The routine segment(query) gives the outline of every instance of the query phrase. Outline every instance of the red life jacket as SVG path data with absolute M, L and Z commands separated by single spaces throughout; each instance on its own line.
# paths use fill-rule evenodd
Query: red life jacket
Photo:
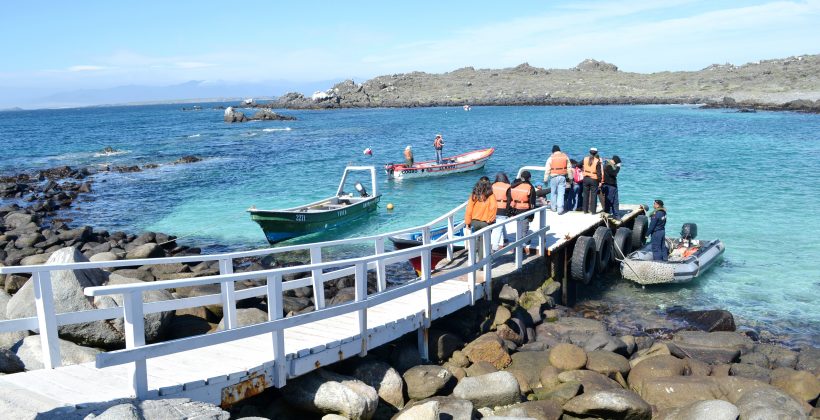
M 508 207 L 507 196 L 507 191 L 511 185 L 503 182 L 495 182 L 492 186 L 494 196 L 497 202 L 497 209 L 505 209 Z
M 522 183 L 514 188 L 510 189 L 512 201 L 510 204 L 511 207 L 520 210 L 530 210 L 530 193 L 532 190 L 532 186 L 528 183 Z

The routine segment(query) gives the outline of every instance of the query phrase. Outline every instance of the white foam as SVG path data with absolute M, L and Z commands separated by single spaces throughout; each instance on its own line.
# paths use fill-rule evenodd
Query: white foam
M 116 151 L 106 152 L 98 152 L 93 154 L 94 157 L 104 157 L 120 155 L 127 154 L 131 152 L 127 150 L 114 150 Z
M 187 136 L 189 138 L 197 138 L 201 137 L 201 134 L 195 134 Z
M 293 130 L 289 127 L 284 127 L 286 128 L 266 128 L 261 131 L 266 132 L 270 132 L 285 131 L 289 131 Z

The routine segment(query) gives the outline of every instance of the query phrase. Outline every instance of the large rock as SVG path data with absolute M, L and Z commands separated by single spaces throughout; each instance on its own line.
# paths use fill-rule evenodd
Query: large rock
M 659 420 L 696 420 L 700 419 L 719 420 L 736 420 L 740 413 L 738 408 L 733 404 L 729 402 L 721 400 L 705 400 L 695 402 L 685 406 L 672 410 L 665 415 L 659 418 Z
M 555 340 L 558 342 L 564 342 L 568 341 L 570 335 L 586 335 L 590 336 L 600 332 L 606 332 L 605 326 L 599 321 L 590 319 L 565 317 L 566 318 L 560 318 L 555 322 L 544 322 L 536 328 L 536 337 L 537 341 L 546 341 Z
M 600 350 L 596 350 L 587 353 L 587 360 L 586 369 L 594 371 L 608 376 L 617 372 L 624 376 L 628 374 L 631 368 L 629 362 L 626 358 L 619 354 L 608 351 Z
M 672 342 L 668 342 L 667 346 L 672 354 L 680 358 L 689 357 L 711 364 L 719 364 L 732 363 L 738 361 L 741 355 L 741 350 L 734 348 L 704 346 L 686 343 Z
M 440 363 L 448 360 L 454 352 L 464 347 L 464 342 L 457 336 L 448 332 L 431 329 L 429 332 L 429 345 L 431 361 L 435 363 Z
M 24 364 L 16 354 L 6 349 L 0 348 L 0 373 L 6 374 L 13 373 L 22 372 L 25 368 Z
M 636 366 L 639 363 L 644 360 L 655 356 L 664 355 L 672 355 L 667 345 L 663 343 L 653 343 L 650 347 L 642 349 L 633 355 L 629 362 L 632 367 Z
M 720 331 L 735 331 L 736 327 L 733 316 L 729 311 L 723 310 L 702 310 L 698 311 L 683 311 L 670 313 L 671 317 L 683 319 L 690 325 L 703 331 L 709 332 Z
M 225 122 L 229 123 L 240 122 L 244 122 L 249 120 L 242 112 L 237 111 L 232 107 L 227 107 L 224 112 L 224 116 L 223 118 Z
M 83 293 L 83 288 L 103 285 L 107 280 L 107 273 L 98 269 L 86 269 L 84 270 L 67 270 L 55 271 L 51 273 L 51 279 L 56 313 L 61 313 L 92 310 L 96 308 Z M 66 325 L 59 327 L 59 333 L 61 337 L 83 346 L 88 346 L 109 348 L 119 346 L 124 343 L 124 336 L 110 321 L 94 321 L 94 322 Z M 34 281 L 28 281 L 9 302 L 6 313 L 7 317 L 11 319 L 37 316 L 34 301 Z M 84 255 L 72 246 L 55 251 L 46 263 L 51 264 L 62 264 L 78 262 L 88 262 Z
M 467 345 L 462 351 L 472 363 L 476 363 L 480 361 L 485 361 L 491 363 L 498 369 L 503 369 L 511 363 L 511 359 L 505 346 L 503 341 L 494 333 L 488 333 L 481 336 Z
M 8 349 L 24 338 L 29 335 L 28 331 L 18 331 L 14 332 L 6 332 L 0 333 L 0 349 Z M 1 289 L 0 290 L 0 321 L 6 320 L 6 309 L 11 297 L 8 293 Z
M 810 347 L 803 347 L 799 353 L 795 369 L 807 371 L 815 375 L 820 375 L 820 348 Z
M 541 382 L 540 374 L 549 364 L 549 351 L 529 351 L 527 352 L 519 352 L 515 353 L 511 356 L 512 362 L 505 370 L 513 373 L 518 378 L 522 377 L 526 379 L 527 383 L 530 387 L 537 387 Z
M 145 320 L 144 325 L 145 334 L 147 342 L 153 342 L 163 338 L 174 316 L 174 311 L 166 311 L 155 313 L 147 313 L 143 316 Z M 106 296 L 95 297 L 94 303 L 96 307 L 100 308 L 113 307 L 124 307 L 123 295 L 118 294 Z M 146 303 L 173 300 L 173 295 L 169 292 L 165 290 L 149 290 L 142 293 L 143 302 Z M 111 274 L 106 285 L 112 285 L 142 283 L 142 281 L 136 279 L 123 277 L 116 274 Z M 124 324 L 123 318 L 118 318 L 110 322 L 121 334 L 125 335 Z
M 154 243 L 145 243 L 147 244 L 140 245 L 132 249 L 127 252 L 125 258 L 126 260 L 137 259 L 156 258 L 160 258 L 165 257 L 165 252 L 158 244 Z
M 786 392 L 799 401 L 810 402 L 816 400 L 820 391 L 820 380 L 814 375 L 805 371 L 798 371 L 788 368 L 779 368 L 772 371 L 770 376 L 772 385 Z
M 782 367 L 795 368 L 797 364 L 800 353 L 791 350 L 775 344 L 757 343 L 752 354 L 762 355 L 768 361 L 768 365 L 760 365 L 763 367 L 774 369 Z M 741 357 L 742 362 L 746 355 L 745 355 Z M 816 354 L 818 358 L 820 358 L 820 354 Z
M 237 327 L 241 327 L 260 323 L 268 321 L 268 314 L 267 312 L 257 308 L 236 308 L 237 323 Z M 225 319 L 223 318 L 218 325 L 218 330 L 225 330 Z
M 601 390 L 622 389 L 623 387 L 617 382 L 599 373 L 586 370 L 574 370 L 560 373 L 557 378 L 563 383 L 577 382 L 582 384 L 584 392 L 588 392 Z
M 467 400 L 458 398 L 451 396 L 436 396 L 420 401 L 408 404 L 409 407 L 434 401 L 438 403 L 439 411 L 439 417 L 436 417 L 435 420 L 444 419 L 464 419 L 469 420 L 475 418 L 475 412 L 473 403 Z
M 503 371 L 473 377 L 464 378 L 458 383 L 453 391 L 454 397 L 471 401 L 477 407 L 492 407 L 512 404 L 520 401 L 521 396 L 519 389 L 519 385 L 515 377 L 512 373 Z
M 768 389 L 758 389 L 747 392 L 735 402 L 740 412 L 740 419 L 805 419 L 806 415 L 802 407 L 799 403 L 784 392 L 773 388 Z
M 662 355 L 646 359 L 634 366 L 629 373 L 628 378 L 630 389 L 641 394 L 642 383 L 646 380 L 651 378 L 680 376 L 684 375 L 686 371 L 686 362 L 671 355 Z
M 561 343 L 551 349 L 549 355 L 549 363 L 561 370 L 577 370 L 583 368 L 587 362 L 587 356 L 585 351 L 581 348 L 575 345 L 566 343 Z
M 411 368 L 404 373 L 403 377 L 407 387 L 407 394 L 409 398 L 416 400 L 421 400 L 438 394 L 447 393 L 455 383 L 455 380 L 450 372 L 446 369 L 442 367 L 434 365 L 419 365 Z
M 426 402 L 411 406 L 403 410 L 393 417 L 393 420 L 438 420 L 440 415 L 439 405 L 438 401 L 428 401 Z
M 583 417 L 590 416 L 603 417 L 609 419 L 620 419 L 649 420 L 652 416 L 652 410 L 649 404 L 642 400 L 640 396 L 630 391 L 618 389 L 588 392 L 572 399 L 563 406 L 564 411 Z
M 360 381 L 322 369 L 320 369 L 295 379 L 291 380 L 283 390 L 287 403 L 307 411 L 323 414 L 338 414 L 346 416 L 351 419 L 370 419 L 375 414 L 379 399 L 378 395 L 375 389 Z
M 376 389 L 379 397 L 386 404 L 398 410 L 404 407 L 404 381 L 397 371 L 387 364 L 383 362 L 375 361 L 365 361 L 358 365 L 352 373 L 353 377 Z
M 719 399 L 725 399 L 725 395 L 716 379 L 711 377 L 699 377 L 670 376 L 666 377 L 656 377 L 648 378 L 641 383 L 639 395 L 648 403 L 662 409 L 669 409 L 681 407 L 700 401 Z
M 11 349 L 23 363 L 26 370 L 33 370 L 45 368 L 42 362 L 42 348 L 39 334 L 26 337 Z M 96 349 L 80 346 L 65 340 L 59 340 L 61 363 L 64 366 L 90 362 L 94 362 L 96 355 L 101 352 Z
M 764 382 L 769 383 L 771 371 L 768 369 L 755 365 L 743 363 L 736 363 L 731 365 L 730 370 L 730 375 L 738 377 L 750 378 Z
M 555 400 L 544 400 L 542 401 L 529 401 L 515 404 L 494 410 L 493 417 L 512 418 L 529 418 L 539 420 L 559 420 L 562 415 L 562 408 L 560 403 Z
M 750 338 L 742 334 L 733 332 L 721 332 L 682 331 L 675 334 L 672 342 L 668 344 L 670 351 L 680 357 L 691 357 L 709 363 L 730 363 L 738 361 L 740 356 L 753 350 L 754 344 Z
M 582 386 L 580 382 L 566 382 L 548 389 L 544 388 L 538 388 L 534 390 L 534 395 L 537 400 L 553 400 L 562 405 L 578 395 Z

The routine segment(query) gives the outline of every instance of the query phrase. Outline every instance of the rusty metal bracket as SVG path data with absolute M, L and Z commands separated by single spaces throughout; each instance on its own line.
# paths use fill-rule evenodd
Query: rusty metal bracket
M 228 386 L 222 389 L 221 396 L 221 408 L 228 408 L 234 404 L 245 399 L 259 394 L 272 385 L 268 381 L 265 374 L 258 374 L 236 384 Z

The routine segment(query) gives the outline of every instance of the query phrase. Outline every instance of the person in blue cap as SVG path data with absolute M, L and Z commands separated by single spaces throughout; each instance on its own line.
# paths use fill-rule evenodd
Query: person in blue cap
M 651 248 L 653 255 L 653 260 L 660 261 L 667 261 L 669 252 L 665 240 L 665 228 L 667 213 L 662 200 L 656 199 L 653 204 L 654 210 L 650 217 L 651 221 L 647 232 L 651 239 Z

